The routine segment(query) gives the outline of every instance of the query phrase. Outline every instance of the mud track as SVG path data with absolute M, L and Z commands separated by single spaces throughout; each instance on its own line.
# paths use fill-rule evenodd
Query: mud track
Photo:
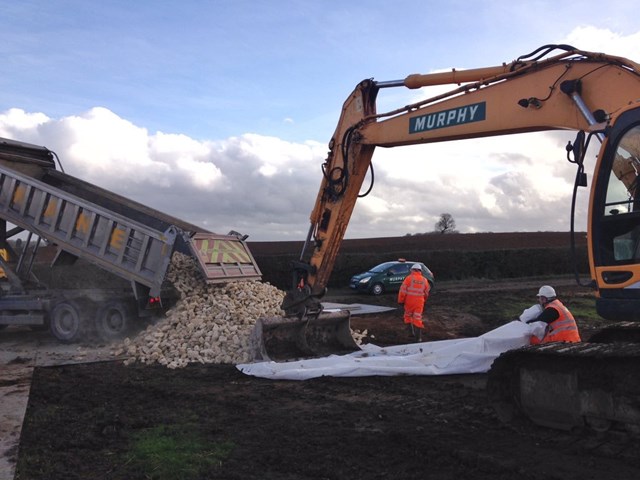
M 507 425 L 498 422 L 484 391 L 485 376 L 326 378 L 304 381 L 274 381 L 245 376 L 230 365 L 192 366 L 179 370 L 136 365 L 125 367 L 120 361 L 35 368 L 21 440 L 16 479 L 128 479 L 163 478 L 132 460 L 131 447 L 137 434 L 160 425 L 173 435 L 194 433 L 208 445 L 227 445 L 225 458 L 187 478 L 254 479 L 482 479 L 603 479 L 640 478 L 640 443 L 611 433 L 561 432 L 539 427 L 525 421 Z M 470 312 L 490 312 L 506 289 L 481 282 L 442 286 L 429 302 L 429 340 L 478 335 L 512 319 Z M 351 327 L 369 332 L 370 340 L 383 346 L 411 341 L 403 327 L 399 310 L 353 318 Z M 370 297 L 354 296 L 347 290 L 332 292 L 327 301 L 346 303 L 371 302 L 395 307 L 395 296 Z M 527 300 L 540 282 L 522 283 L 509 290 Z M 569 301 L 575 295 L 585 295 L 584 290 L 562 286 L 563 297 Z

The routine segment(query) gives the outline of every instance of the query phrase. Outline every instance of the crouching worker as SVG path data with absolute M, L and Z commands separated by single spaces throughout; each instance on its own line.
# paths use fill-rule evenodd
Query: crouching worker
M 531 337 L 530 343 L 535 344 L 555 342 L 580 342 L 581 340 L 576 321 L 571 313 L 557 298 L 555 290 L 550 286 L 545 285 L 540 288 L 537 295 L 539 303 L 543 310 L 537 317 L 526 321 L 526 323 L 543 322 L 547 324 L 545 334 L 541 340 L 534 336 Z
M 422 275 L 422 269 L 420 263 L 412 265 L 410 274 L 406 277 L 401 286 L 398 296 L 398 303 L 404 306 L 404 323 L 409 325 L 411 331 L 417 338 L 418 342 L 422 342 L 422 333 L 425 327 L 422 317 L 425 303 L 429 296 L 430 288 L 429 281 Z

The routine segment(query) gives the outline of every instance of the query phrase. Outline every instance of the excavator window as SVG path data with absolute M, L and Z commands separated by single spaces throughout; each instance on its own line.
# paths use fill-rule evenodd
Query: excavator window
M 625 133 L 621 138 L 616 149 L 608 182 L 604 208 L 604 219 L 607 223 L 614 263 L 622 263 L 637 262 L 640 258 L 640 227 L 637 227 L 640 214 L 640 197 L 638 189 L 638 178 L 640 171 L 640 126 L 636 126 Z

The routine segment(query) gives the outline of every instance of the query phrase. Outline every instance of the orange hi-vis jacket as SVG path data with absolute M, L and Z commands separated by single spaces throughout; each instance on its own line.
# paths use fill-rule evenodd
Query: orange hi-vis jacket
M 555 299 L 547 304 L 544 308 L 552 308 L 558 311 L 559 318 L 549 324 L 548 331 L 540 343 L 561 342 L 580 342 L 581 340 L 576 322 L 572 314 L 559 300 Z
M 429 296 L 430 288 L 429 282 L 420 272 L 412 271 L 405 279 L 402 284 L 398 296 L 398 303 L 404 304 L 404 323 L 410 323 L 420 328 L 424 328 L 424 324 L 422 320 L 422 315 L 425 303 Z

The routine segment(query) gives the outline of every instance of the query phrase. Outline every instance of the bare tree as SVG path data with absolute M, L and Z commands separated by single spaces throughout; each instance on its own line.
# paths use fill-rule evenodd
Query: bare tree
M 453 233 L 457 233 L 455 221 L 450 213 L 441 213 L 439 221 L 435 225 L 435 232 L 440 234 Z

